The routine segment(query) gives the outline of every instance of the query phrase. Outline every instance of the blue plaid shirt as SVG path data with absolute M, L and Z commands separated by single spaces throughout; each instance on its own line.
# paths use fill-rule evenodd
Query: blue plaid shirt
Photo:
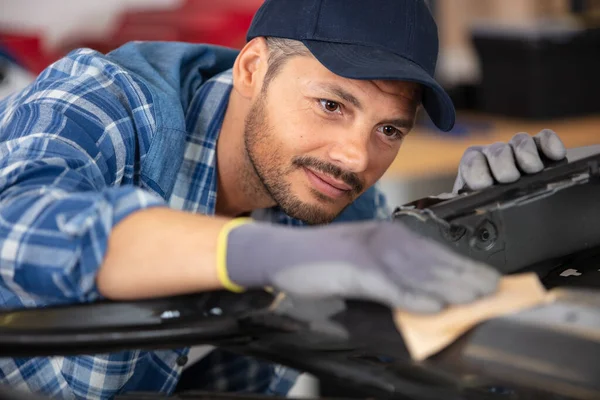
M 50 66 L 26 89 L 0 101 L 0 304 L 5 308 L 40 307 L 61 304 L 91 302 L 100 298 L 95 282 L 96 273 L 103 259 L 112 228 L 131 213 L 151 206 L 163 206 L 210 215 L 214 214 L 216 199 L 216 143 L 232 86 L 231 67 L 238 53 L 234 50 L 204 45 L 177 43 L 132 42 L 106 55 L 87 49 L 77 50 Z M 188 348 L 156 351 L 131 350 L 116 353 L 80 356 L 0 359 L 0 383 L 58 398 L 105 399 L 127 391 L 151 391 L 171 393 L 178 381 L 182 368 L 176 361 Z M 198 379 L 199 389 L 286 394 L 297 376 L 295 371 L 246 357 L 236 356 L 215 350 L 204 359 L 205 371 Z M 373 187 L 343 212 L 338 221 L 390 217 L 383 196 Z M 273 222 L 296 225 L 302 224 L 275 209 L 255 211 L 254 217 Z

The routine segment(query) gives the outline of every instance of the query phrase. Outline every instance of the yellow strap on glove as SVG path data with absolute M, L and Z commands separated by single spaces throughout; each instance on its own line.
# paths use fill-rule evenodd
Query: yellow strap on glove
M 252 222 L 252 218 L 237 218 L 230 221 L 224 225 L 219 234 L 217 244 L 217 272 L 219 280 L 227 290 L 239 293 L 244 291 L 245 289 L 230 280 L 227 269 L 227 242 L 229 233 L 238 226 Z

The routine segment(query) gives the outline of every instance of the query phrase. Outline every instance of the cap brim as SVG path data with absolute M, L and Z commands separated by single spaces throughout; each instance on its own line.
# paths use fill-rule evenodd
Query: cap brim
M 443 88 L 421 67 L 408 59 L 398 55 L 375 48 L 361 45 L 335 43 L 311 40 L 303 40 L 303 42 L 315 57 L 328 69 L 337 75 L 351 79 L 374 80 L 399 80 L 416 82 L 422 84 L 424 88 L 422 103 L 433 123 L 442 131 L 448 131 L 453 128 L 455 121 L 455 109 L 452 101 Z

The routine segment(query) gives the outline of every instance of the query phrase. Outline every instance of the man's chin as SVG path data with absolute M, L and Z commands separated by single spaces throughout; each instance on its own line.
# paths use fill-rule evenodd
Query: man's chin
M 334 221 L 338 214 L 330 214 L 321 212 L 321 210 L 310 210 L 306 209 L 301 211 L 295 210 L 289 212 L 284 210 L 288 216 L 301 221 L 308 225 L 321 225 L 328 224 Z
M 297 200 L 292 202 L 286 202 L 286 204 L 280 204 L 280 206 L 287 215 L 291 217 L 302 221 L 307 224 L 312 225 L 328 224 L 335 220 L 345 208 L 336 207 L 331 204 L 324 204 L 317 200 L 313 199 L 309 202 Z

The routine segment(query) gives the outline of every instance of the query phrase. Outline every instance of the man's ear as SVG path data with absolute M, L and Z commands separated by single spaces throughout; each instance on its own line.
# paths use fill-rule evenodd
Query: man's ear
M 233 80 L 235 90 L 242 96 L 249 99 L 253 97 L 259 93 L 261 89 L 264 76 L 267 70 L 268 56 L 269 52 L 265 38 L 260 37 L 256 37 L 246 44 L 237 57 L 233 67 Z

